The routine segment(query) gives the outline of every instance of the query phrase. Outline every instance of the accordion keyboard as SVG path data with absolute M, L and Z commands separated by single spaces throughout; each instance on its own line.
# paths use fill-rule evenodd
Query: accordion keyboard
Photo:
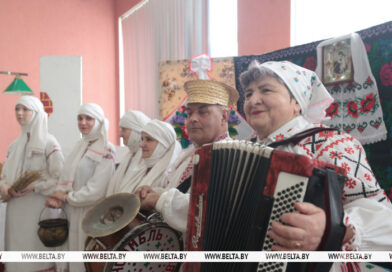
M 278 177 L 276 188 L 274 194 L 274 203 L 272 209 L 271 215 L 269 220 L 268 225 L 267 231 L 271 230 L 272 222 L 276 221 L 280 221 L 281 214 L 295 212 L 294 203 L 298 202 L 302 202 L 305 196 L 306 188 L 308 182 L 308 178 L 301 176 L 288 173 L 284 172 L 281 172 Z M 276 272 L 285 271 L 288 263 L 259 263 L 257 271 L 261 271 Z M 264 251 L 270 251 L 272 246 L 274 242 L 267 233 L 262 249 Z

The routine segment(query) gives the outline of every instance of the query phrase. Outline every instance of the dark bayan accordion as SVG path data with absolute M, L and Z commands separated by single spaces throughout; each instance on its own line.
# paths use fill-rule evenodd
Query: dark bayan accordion
M 305 156 L 277 150 L 263 145 L 242 141 L 223 141 L 203 146 L 197 150 L 194 159 L 194 172 L 192 182 L 188 226 L 187 246 L 189 251 L 269 251 L 274 242 L 267 234 L 273 221 L 279 221 L 283 213 L 294 212 L 294 202 L 309 202 L 325 210 L 327 217 L 327 225 L 319 250 L 339 250 L 345 231 L 343 223 L 343 209 L 341 199 L 346 173 L 344 169 L 321 161 L 311 159 Z M 298 267 L 306 264 L 270 263 L 232 263 L 207 263 L 185 264 L 185 271 L 299 271 L 303 270 L 314 271 L 328 271 L 330 264 L 312 264 L 312 269 L 308 263 L 306 268 Z

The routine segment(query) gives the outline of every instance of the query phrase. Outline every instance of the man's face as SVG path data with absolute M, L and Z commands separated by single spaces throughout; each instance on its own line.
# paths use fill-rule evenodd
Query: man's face
M 219 106 L 215 105 L 200 103 L 191 103 L 187 105 L 186 110 L 187 114 L 186 125 L 188 132 L 189 138 L 195 143 L 199 146 L 204 144 L 211 143 L 217 138 L 221 135 L 226 132 L 227 128 L 226 126 L 227 120 L 227 111 L 223 109 Z

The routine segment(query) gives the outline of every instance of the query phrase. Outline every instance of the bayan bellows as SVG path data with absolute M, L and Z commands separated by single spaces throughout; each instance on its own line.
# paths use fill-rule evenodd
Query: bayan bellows
M 187 245 L 188 250 L 209 251 L 269 251 L 274 242 L 267 234 L 273 221 L 278 221 L 283 213 L 295 211 L 294 202 L 310 202 L 325 210 L 327 217 L 327 226 L 319 250 L 339 250 L 345 231 L 343 223 L 343 209 L 341 199 L 343 186 L 345 181 L 345 169 L 300 155 L 277 150 L 263 145 L 242 141 L 222 141 L 212 144 L 203 146 L 197 150 L 194 159 L 194 171 L 192 183 L 188 227 Z M 328 271 L 329 264 L 310 265 L 281 263 L 232 263 L 211 263 L 185 264 L 185 271 L 296 271 L 306 270 Z

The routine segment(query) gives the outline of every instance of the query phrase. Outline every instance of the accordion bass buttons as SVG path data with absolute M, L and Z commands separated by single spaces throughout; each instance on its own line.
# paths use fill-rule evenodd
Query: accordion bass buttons
M 195 154 L 193 158 L 193 164 L 196 165 L 199 163 L 200 158 L 199 154 Z

